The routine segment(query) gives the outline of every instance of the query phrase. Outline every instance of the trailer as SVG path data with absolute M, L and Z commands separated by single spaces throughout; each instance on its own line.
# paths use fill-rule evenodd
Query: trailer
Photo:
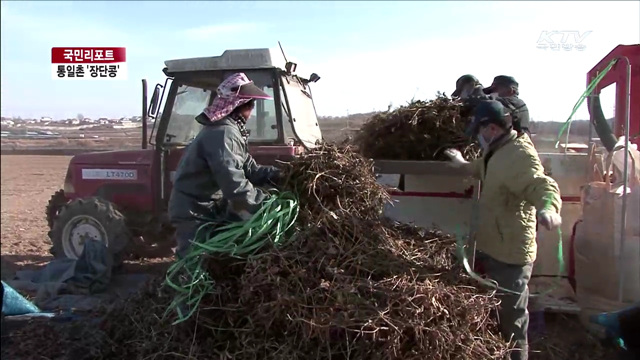
M 576 274 L 575 259 L 576 229 L 580 228 L 583 216 L 584 188 L 603 177 L 616 145 L 623 147 L 625 165 L 620 178 L 629 179 L 629 160 L 627 153 L 632 154 L 640 139 L 640 45 L 619 45 L 587 74 L 587 93 L 592 127 L 598 135 L 604 146 L 604 151 L 597 149 L 591 141 L 587 147 L 588 151 L 571 152 L 567 151 L 545 152 L 539 154 L 546 173 L 558 182 L 563 203 L 561 213 L 563 221 L 560 236 L 557 232 L 539 229 L 537 233 L 538 253 L 530 285 L 533 305 L 542 310 L 575 313 L 581 313 L 575 285 L 581 274 Z M 468 254 L 473 259 L 473 246 L 474 212 L 479 194 L 480 182 L 470 178 L 460 169 L 447 162 L 376 160 L 378 182 L 396 189 L 391 192 L 393 204 L 385 208 L 385 215 L 393 219 L 425 227 L 436 226 L 447 232 L 470 239 L 467 244 Z M 603 115 L 598 95 L 604 87 L 617 83 L 616 108 L 621 110 L 615 114 L 614 130 L 610 127 Z M 626 221 L 638 222 L 638 210 L 628 210 L 628 204 L 623 200 L 624 206 L 617 210 Z M 609 278 L 621 286 L 636 288 L 637 277 L 627 276 L 626 280 Z M 636 265 L 617 262 L 611 266 L 621 269 L 627 269 Z M 606 240 L 624 242 L 624 236 L 620 236 Z M 640 264 L 640 252 L 630 257 Z M 637 248 L 633 242 L 628 248 L 632 251 Z M 624 233 L 627 226 L 623 224 L 620 233 Z M 621 279 L 626 271 L 620 269 Z

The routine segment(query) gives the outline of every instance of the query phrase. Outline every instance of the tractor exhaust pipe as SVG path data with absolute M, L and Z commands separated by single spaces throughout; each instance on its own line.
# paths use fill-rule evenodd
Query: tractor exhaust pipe
M 142 150 L 147 149 L 147 125 L 148 121 L 147 100 L 148 102 L 147 95 L 147 80 L 142 78 L 142 145 Z

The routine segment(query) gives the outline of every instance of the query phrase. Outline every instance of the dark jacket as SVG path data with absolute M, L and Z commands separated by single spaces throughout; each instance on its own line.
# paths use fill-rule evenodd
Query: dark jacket
M 204 126 L 196 138 L 187 146 L 178 166 L 169 203 L 169 215 L 172 222 L 186 221 L 193 220 L 192 212 L 202 215 L 206 215 L 213 202 L 214 195 L 220 190 L 230 209 L 234 214 L 244 210 L 254 214 L 260 207 L 267 194 L 255 186 L 264 186 L 275 179 L 278 175 L 278 168 L 258 165 L 248 151 L 248 143 L 242 135 L 239 125 L 232 118 L 227 117 L 214 123 L 200 121 Z
M 530 135 L 529 125 L 530 121 L 528 108 L 523 100 L 514 95 L 509 97 L 499 97 L 495 99 L 500 101 L 505 108 L 511 113 L 513 124 L 513 128 L 516 132 L 521 133 L 526 133 Z
M 462 100 L 463 106 L 461 110 L 461 117 L 472 117 L 475 109 L 478 104 L 484 101 L 493 99 L 489 94 L 485 94 L 481 85 L 477 85 L 466 98 Z

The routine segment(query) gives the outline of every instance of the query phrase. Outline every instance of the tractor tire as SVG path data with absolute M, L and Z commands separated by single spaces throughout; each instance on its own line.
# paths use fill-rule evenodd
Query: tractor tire
M 82 253 L 85 235 L 106 244 L 114 258 L 114 265 L 118 266 L 124 259 L 124 252 L 128 247 L 131 236 L 124 217 L 114 206 L 111 202 L 95 197 L 83 199 L 76 199 L 63 206 L 59 213 L 49 234 L 52 243 L 51 254 L 57 258 L 68 258 L 77 259 Z
M 67 198 L 65 197 L 64 190 L 62 189 L 55 192 L 51 197 L 46 207 L 46 217 L 49 228 L 51 230 L 58 215 L 63 206 L 68 202 Z

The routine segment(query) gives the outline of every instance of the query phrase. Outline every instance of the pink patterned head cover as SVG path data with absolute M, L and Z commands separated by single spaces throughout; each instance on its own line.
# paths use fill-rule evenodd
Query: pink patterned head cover
M 221 119 L 232 113 L 235 108 L 248 102 L 253 99 L 271 99 L 273 98 L 256 86 L 244 73 L 235 73 L 224 80 L 217 88 L 217 95 L 214 99 L 211 105 L 204 110 L 205 115 L 213 122 Z

